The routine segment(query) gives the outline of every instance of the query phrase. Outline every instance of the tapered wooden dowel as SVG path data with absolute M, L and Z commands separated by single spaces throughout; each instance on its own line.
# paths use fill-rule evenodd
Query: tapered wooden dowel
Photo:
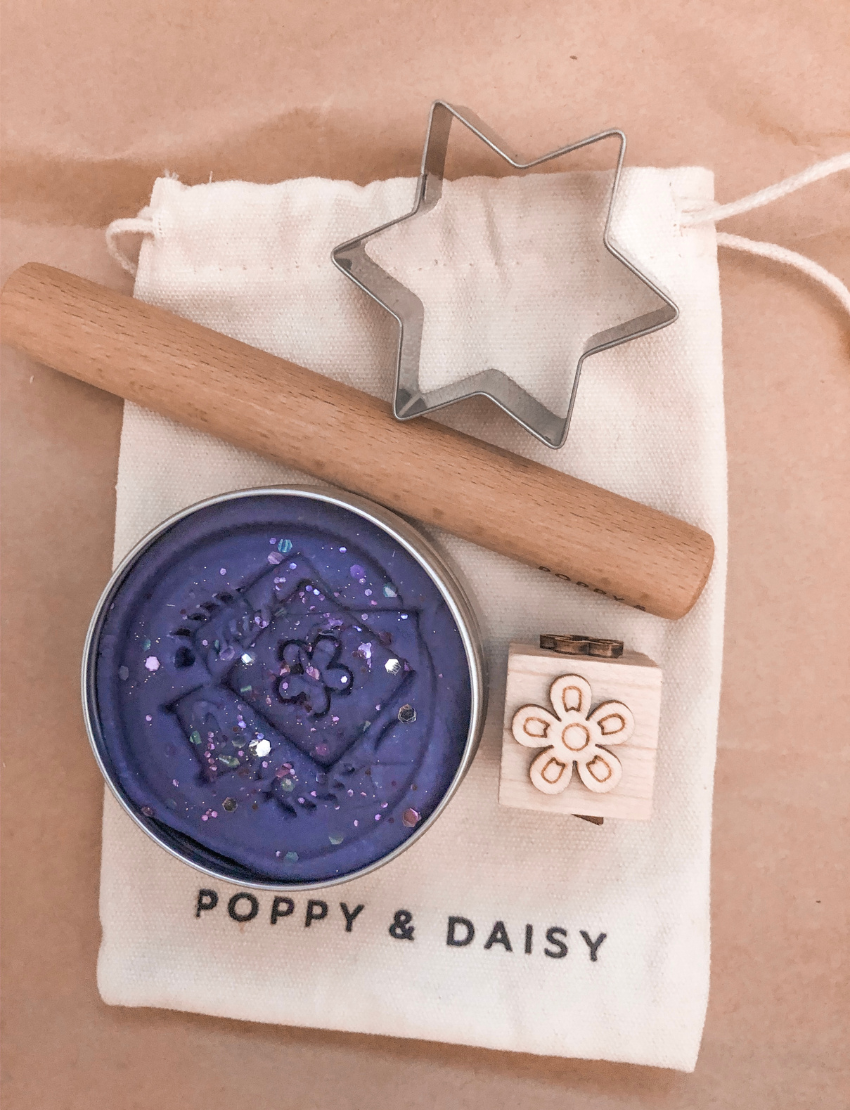
M 52 267 L 30 263 L 12 274 L 2 292 L 2 339 L 53 368 L 238 445 L 269 456 L 493 550 L 568 578 L 662 617 L 678 619 L 692 607 L 707 580 L 713 557 L 712 537 L 697 528 L 658 511 L 424 419 L 401 424 L 394 419 L 389 405 L 357 390 L 169 313 Z

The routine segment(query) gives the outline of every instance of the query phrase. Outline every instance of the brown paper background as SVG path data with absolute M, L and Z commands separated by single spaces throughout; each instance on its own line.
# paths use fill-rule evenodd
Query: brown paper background
M 172 1012 L 107 1008 L 95 985 L 101 782 L 82 730 L 77 667 L 87 620 L 110 569 L 121 402 L 4 349 L 3 528 L 4 1103 L 8 1110 L 255 1107 L 259 1108 L 573 1108 L 583 1110 L 844 1107 L 850 1097 L 847 964 L 850 687 L 847 628 L 850 615 L 850 324 L 826 292 L 775 265 L 724 251 L 721 260 L 728 429 L 731 540 L 726 647 L 714 818 L 712 988 L 702 1052 L 694 1075 L 596 1062 L 544 1059 L 445 1045 L 247 1024 Z M 731 200 L 850 147 L 850 7 L 845 0 L 494 0 L 435 0 L 420 4 L 365 0 L 6 0 L 3 19 L 3 276 L 28 259 L 50 262 L 128 290 L 130 282 L 107 257 L 99 227 L 144 205 L 154 177 L 167 168 L 188 182 L 235 176 L 262 181 L 315 174 L 356 179 L 416 172 L 429 102 L 437 95 L 468 105 L 522 150 L 536 153 L 612 124 L 628 132 L 632 164 L 704 164 L 716 170 L 718 198 Z M 845 174 L 723 227 L 801 250 L 850 282 L 850 175 Z

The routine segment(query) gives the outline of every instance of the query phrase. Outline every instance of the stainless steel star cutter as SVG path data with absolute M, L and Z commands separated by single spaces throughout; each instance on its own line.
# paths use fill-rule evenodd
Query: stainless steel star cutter
M 669 296 L 611 242 L 610 231 L 626 146 L 626 135 L 618 129 L 608 129 L 528 161 L 524 161 L 470 111 L 438 100 L 432 105 L 413 210 L 336 247 L 331 254 L 336 266 L 397 319 L 399 335 L 394 413 L 398 420 L 411 419 L 475 395 L 485 395 L 546 444 L 554 449 L 562 446 L 567 437 L 583 363 L 589 356 L 665 327 L 677 320 L 678 308 Z M 514 168 L 523 172 L 605 139 L 617 138 L 619 146 L 603 233 L 604 247 L 659 298 L 659 308 L 587 338 L 575 368 L 566 416 L 561 416 L 545 407 L 504 372 L 492 367 L 469 376 L 456 383 L 426 392 L 420 388 L 420 357 L 424 315 L 424 304 L 415 294 L 379 266 L 365 253 L 368 242 L 393 226 L 434 208 L 440 200 L 450 131 L 454 119 L 460 122 Z

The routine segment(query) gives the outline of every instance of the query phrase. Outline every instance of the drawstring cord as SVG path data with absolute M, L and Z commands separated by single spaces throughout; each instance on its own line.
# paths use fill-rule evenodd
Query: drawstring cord
M 709 222 L 716 222 L 767 205 L 808 185 L 840 171 L 850 169 L 850 152 L 823 161 L 776 184 L 733 202 L 683 214 L 680 221 L 682 227 L 695 226 Z M 828 289 L 839 301 L 850 316 L 850 289 L 832 273 L 805 256 L 771 243 L 756 241 L 723 232 L 717 232 L 717 245 L 753 254 L 796 268 Z
M 110 255 L 125 271 L 133 276 L 137 274 L 138 264 L 124 253 L 118 241 L 118 237 L 129 233 L 146 235 L 153 233 L 153 221 L 150 215 L 150 209 L 146 207 L 140 211 L 136 217 L 116 219 L 109 224 L 105 232 L 107 250 Z

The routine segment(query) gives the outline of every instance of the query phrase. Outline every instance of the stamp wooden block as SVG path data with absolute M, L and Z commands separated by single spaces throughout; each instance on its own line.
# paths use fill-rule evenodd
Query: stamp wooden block
M 646 820 L 650 818 L 660 713 L 662 671 L 649 657 L 627 650 L 617 657 L 567 654 L 523 644 L 512 644 L 509 654 L 499 800 L 505 806 L 600 819 L 604 817 Z

